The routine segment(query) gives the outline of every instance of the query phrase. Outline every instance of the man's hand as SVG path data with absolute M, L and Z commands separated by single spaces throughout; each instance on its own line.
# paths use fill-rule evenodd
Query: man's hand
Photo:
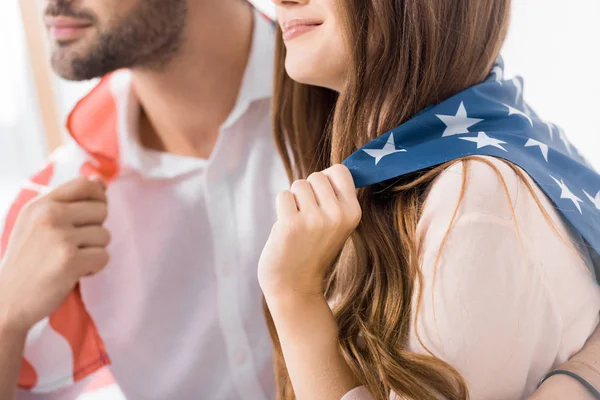
M 6 251 L 0 264 L 0 323 L 4 328 L 22 332 L 26 332 L 39 321 L 48 316 L 61 305 L 82 277 L 95 274 L 105 267 L 109 259 L 106 247 L 110 240 L 110 233 L 102 226 L 107 216 L 107 201 L 104 184 L 100 179 L 80 177 L 33 201 L 24 207 L 15 224 Z

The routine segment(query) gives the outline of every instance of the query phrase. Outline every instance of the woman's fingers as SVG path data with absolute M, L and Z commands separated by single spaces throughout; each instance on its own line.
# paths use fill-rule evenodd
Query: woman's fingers
M 337 204 L 338 200 L 337 196 L 328 177 L 324 173 L 320 172 L 312 173 L 307 180 L 311 185 L 317 202 L 321 207 L 325 207 Z
M 324 171 L 311 174 L 308 180 L 299 180 L 294 182 L 290 190 L 281 193 L 277 200 L 277 210 L 279 219 L 292 217 L 299 213 L 307 217 L 312 226 L 326 226 L 354 230 L 360 221 L 361 217 L 361 210 L 352 176 L 347 168 L 342 165 L 336 165 Z M 294 196 L 295 204 L 291 201 Z
M 279 193 L 276 200 L 276 204 L 277 218 L 280 220 L 288 219 L 296 215 L 299 211 L 297 206 L 295 196 L 290 190 L 286 190 Z
M 357 196 L 357 191 L 355 187 L 353 178 L 348 168 L 340 164 L 331 167 L 323 171 L 323 174 L 327 176 L 333 188 L 336 193 L 342 207 L 344 216 L 344 221 L 353 231 L 358 225 L 362 216 L 361 208 Z
M 304 180 L 296 180 L 292 185 L 290 191 L 294 194 L 298 210 L 303 213 L 309 213 L 318 212 L 318 206 L 314 192 L 311 185 L 308 181 Z
M 337 164 L 321 172 L 328 177 L 335 192 L 339 199 L 343 201 L 357 198 L 356 197 L 356 190 L 353 178 L 348 168 L 341 164 Z

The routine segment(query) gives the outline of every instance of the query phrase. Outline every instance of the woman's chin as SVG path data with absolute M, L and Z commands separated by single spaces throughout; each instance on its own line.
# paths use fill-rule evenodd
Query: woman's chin
M 308 72 L 303 70 L 289 69 L 286 68 L 286 72 L 291 79 L 298 83 L 306 85 L 321 87 L 333 90 L 337 90 L 336 86 L 328 79 L 324 79 L 323 77 L 316 74 L 312 74 Z
M 327 87 L 328 80 L 324 78 L 324 70 L 314 63 L 303 60 L 304 61 L 296 60 L 288 56 L 285 65 L 286 71 L 289 77 L 293 80 L 299 83 L 314 86 L 320 86 Z

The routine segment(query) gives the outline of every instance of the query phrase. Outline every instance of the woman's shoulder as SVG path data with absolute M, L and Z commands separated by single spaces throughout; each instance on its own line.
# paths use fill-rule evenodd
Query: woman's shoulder
M 457 161 L 441 173 L 431 184 L 423 205 L 418 228 L 419 236 L 425 236 L 433 231 L 447 232 L 450 226 L 473 225 L 474 221 L 489 228 L 490 232 L 485 238 L 495 239 L 498 234 L 496 228 L 501 226 L 523 241 L 528 252 L 544 251 L 544 247 L 552 246 L 566 254 L 571 254 L 581 249 L 574 249 L 573 243 L 583 244 L 583 239 L 571 226 L 527 172 L 505 160 L 492 157 L 479 156 Z M 585 261 L 589 261 L 587 251 L 584 251 Z M 505 234 L 504 229 L 499 229 Z
M 483 156 L 474 158 L 457 161 L 441 173 L 432 183 L 425 201 L 423 211 L 423 219 L 433 213 L 439 216 L 443 214 L 454 214 L 456 208 L 458 215 L 475 213 L 509 220 L 513 218 L 513 210 L 518 203 L 521 190 L 522 180 L 514 166 L 503 160 L 491 157 Z
M 425 202 L 418 230 L 423 295 L 418 320 L 421 337 L 426 347 L 457 368 L 467 380 L 474 398 L 498 397 L 519 398 L 535 389 L 535 385 L 553 364 L 564 359 L 581 347 L 597 323 L 600 295 L 582 260 L 568 243 L 578 235 L 569 229 L 545 195 L 524 172 L 502 160 L 482 156 L 478 159 L 458 161 L 443 172 L 432 184 Z M 414 335 L 411 341 L 411 349 L 423 350 Z

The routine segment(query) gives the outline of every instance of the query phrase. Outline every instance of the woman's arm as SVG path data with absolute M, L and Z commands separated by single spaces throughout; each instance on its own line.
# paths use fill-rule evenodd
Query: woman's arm
M 271 298 L 268 302 L 280 340 L 286 364 L 298 400 L 307 399 L 340 400 L 343 396 L 358 385 L 352 373 L 339 350 L 338 339 L 338 328 L 329 306 L 323 297 L 304 298 L 293 296 L 287 299 Z
M 361 215 L 351 175 L 345 167 L 337 166 L 321 173 L 311 175 L 307 181 L 298 181 L 293 184 L 291 190 L 281 193 L 277 200 L 278 220 L 274 226 L 259 263 L 259 281 L 274 321 L 293 388 L 298 399 L 339 400 L 358 384 L 339 350 L 337 324 L 324 296 L 324 284 L 326 270 L 358 224 Z
M 568 371 L 574 373 L 584 379 L 595 388 L 600 390 L 600 325 L 586 343 L 582 350 L 564 364 L 557 369 Z M 596 400 L 597 398 L 579 382 L 575 379 L 566 375 L 554 375 L 546 380 L 532 396 L 530 400 L 544 400 L 570 398 L 574 398 L 584 400 Z
M 0 399 L 10 400 L 15 398 L 18 378 L 21 368 L 21 362 L 24 350 L 27 332 L 21 329 L 18 329 L 6 322 L 0 320 Z

